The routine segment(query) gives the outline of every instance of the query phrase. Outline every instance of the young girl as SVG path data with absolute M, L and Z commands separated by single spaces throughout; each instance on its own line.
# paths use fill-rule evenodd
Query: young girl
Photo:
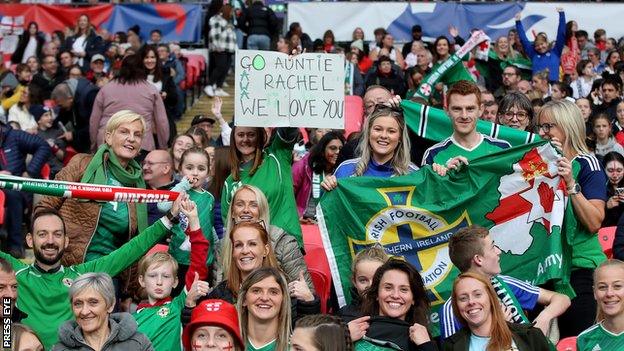
M 596 156 L 605 156 L 608 152 L 615 151 L 624 155 L 624 148 L 618 143 L 616 141 L 612 134 L 612 129 L 609 116 L 603 113 L 600 113 L 593 118 L 592 125 L 596 143 L 595 152 Z
M 43 351 L 44 348 L 40 339 L 31 328 L 25 325 L 16 323 L 11 325 L 11 329 L 12 347 L 9 349 L 12 351 Z
M 304 317 L 298 321 L 291 337 L 291 351 L 349 351 L 353 349 L 352 341 L 348 334 L 343 321 L 339 317 L 328 315 L 313 315 Z
M 285 276 L 276 268 L 265 267 L 257 269 L 251 273 L 243 283 L 240 290 L 240 297 L 237 305 L 242 339 L 246 344 L 246 351 L 287 351 L 291 326 L 291 304 L 288 295 L 288 289 Z
M 192 136 L 187 134 L 179 134 L 173 139 L 171 148 L 170 149 L 170 153 L 174 162 L 174 168 L 179 176 L 180 164 L 180 160 L 183 153 L 187 150 L 196 145 Z
M 610 152 L 605 155 L 603 162 L 604 168 L 608 177 L 607 192 L 608 199 L 606 205 L 605 217 L 602 223 L 602 227 L 616 226 L 620 217 L 624 210 L 624 205 L 621 204 L 624 202 L 624 194 L 617 190 L 619 188 L 624 190 L 624 156 L 617 152 Z
M 343 307 L 338 311 L 337 315 L 342 318 L 345 323 L 348 323 L 362 315 L 360 311 L 361 300 L 364 292 L 371 284 L 375 271 L 388 260 L 388 256 L 382 247 L 376 245 L 359 251 L 352 262 L 352 276 L 351 303 Z
M 624 344 L 624 263 L 619 260 L 609 260 L 604 262 L 594 270 L 594 286 L 593 284 L 594 296 L 598 305 L 597 315 L 596 319 L 598 323 L 587 329 L 578 335 L 577 342 L 577 350 L 581 351 L 602 350 L 620 350 Z
M 212 234 L 213 220 L 212 213 L 214 201 L 214 197 L 207 191 L 202 188 L 208 176 L 209 168 L 209 157 L 204 149 L 194 147 L 184 151 L 180 159 L 180 165 L 179 169 L 180 175 L 186 178 L 190 184 L 190 188 L 187 192 L 191 201 L 196 202 L 199 213 L 200 225 L 204 236 L 210 243 L 210 248 L 207 259 L 206 264 L 208 266 L 212 265 L 215 259 L 214 250 L 214 238 Z M 184 219 L 181 223 L 173 227 L 171 240 L 169 244 L 169 252 L 176 260 L 179 264 L 178 276 L 180 280 L 184 279 L 190 260 L 190 243 L 188 237 L 184 234 L 185 228 Z

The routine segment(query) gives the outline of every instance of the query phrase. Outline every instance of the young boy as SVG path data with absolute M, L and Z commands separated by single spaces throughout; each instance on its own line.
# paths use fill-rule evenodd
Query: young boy
M 182 331 L 180 317 L 186 301 L 190 299 L 196 301 L 199 297 L 208 293 L 209 289 L 208 284 L 200 279 L 206 279 L 208 272 L 206 265 L 206 260 L 209 248 L 209 243 L 202 234 L 197 209 L 194 203 L 190 201 L 182 204 L 181 211 L 188 217 L 189 223 L 186 233 L 190 237 L 191 247 L 191 262 L 185 278 L 185 289 L 175 298 L 171 298 L 172 289 L 176 287 L 178 283 L 177 273 L 178 265 L 174 258 L 166 252 L 158 252 L 144 257 L 139 264 L 139 283 L 145 290 L 148 301 L 140 304 L 133 316 L 137 322 L 139 331 L 144 333 L 151 341 L 155 351 L 182 351 L 181 338 Z
M 49 144 L 52 150 L 52 154 L 47 162 L 50 166 L 50 179 L 53 179 L 57 172 L 61 170 L 63 166 L 63 161 L 65 154 L 66 142 L 60 136 L 64 135 L 62 130 L 54 126 L 54 114 L 51 108 L 41 105 L 32 105 L 29 109 L 30 114 L 32 115 L 37 123 L 37 134 Z
M 452 262 L 462 273 L 469 272 L 479 273 L 490 279 L 495 290 L 511 322 L 518 323 L 531 323 L 524 314 L 522 310 L 533 310 L 537 304 L 544 305 L 544 310 L 534 319 L 535 326 L 543 331 L 547 335 L 551 320 L 562 314 L 570 305 L 570 299 L 564 295 L 537 287 L 512 277 L 501 275 L 500 258 L 501 251 L 495 244 L 486 228 L 474 225 L 458 230 L 449 240 L 449 255 Z M 461 325 L 455 316 L 452 307 L 451 298 L 445 302 L 440 315 L 440 330 L 441 338 L 445 339 L 461 329 Z

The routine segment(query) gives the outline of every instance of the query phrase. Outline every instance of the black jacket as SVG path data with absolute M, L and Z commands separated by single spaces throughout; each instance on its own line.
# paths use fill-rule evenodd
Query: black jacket
M 622 214 L 619 219 L 616 230 L 613 245 L 613 259 L 624 260 L 624 214 Z
M 30 36 L 28 32 L 24 32 L 23 34 L 19 36 L 19 39 L 17 47 L 13 54 L 11 56 L 11 62 L 14 64 L 18 64 L 22 63 L 24 52 L 27 46 L 30 39 Z M 37 32 L 35 36 L 37 42 L 36 51 L 36 58 L 40 59 L 42 55 L 42 48 L 45 43 L 45 35 L 41 32 Z
M 277 33 L 278 27 L 278 23 L 277 18 L 274 12 L 260 1 L 254 1 L 249 7 L 244 10 L 239 23 L 240 28 L 249 35 L 255 34 L 262 35 L 272 36 Z
M 46 77 L 42 71 L 34 75 L 32 79 L 31 84 L 39 88 L 41 93 L 41 97 L 44 101 L 50 99 L 51 93 L 54 88 L 63 81 L 63 71 L 59 68 L 54 76 L 50 79 L 46 78 Z
M 364 315 L 360 312 L 361 302 L 361 298 L 358 293 L 356 287 L 351 287 L 350 291 L 351 295 L 351 303 L 342 307 L 336 314 L 345 322 L 343 323 L 348 323 L 353 320 L 361 317 Z
M 411 326 L 408 322 L 395 318 L 379 316 L 374 316 L 369 321 L 370 325 L 362 342 L 364 342 L 375 345 L 389 347 L 389 345 L 397 345 L 401 350 L 408 351 L 436 351 L 437 347 L 433 340 L 420 345 L 417 345 L 412 342 L 409 337 L 409 329 Z
M 519 351 L 547 351 L 551 350 L 549 342 L 542 332 L 538 329 L 529 324 L 523 324 L 507 323 L 513 335 L 513 339 Z M 471 331 L 467 328 L 463 328 L 443 341 L 443 351 L 468 351 L 469 349 Z
M 92 32 L 87 37 L 85 41 L 84 47 L 86 55 L 83 59 L 83 63 L 82 68 L 83 72 L 87 72 L 89 70 L 91 57 L 96 54 L 104 54 L 105 50 L 105 44 L 101 37 L 97 35 L 94 31 L 90 31 Z M 75 35 L 73 36 L 67 37 L 63 47 L 63 50 L 71 51 L 74 43 L 79 36 Z
M 99 88 L 84 78 L 78 78 L 76 87 L 74 92 L 73 105 L 71 110 L 61 110 L 56 120 L 66 125 L 70 122 L 73 126 L 73 138 L 71 145 L 76 151 L 89 154 L 90 150 L 89 123 L 94 102 L 98 92 Z

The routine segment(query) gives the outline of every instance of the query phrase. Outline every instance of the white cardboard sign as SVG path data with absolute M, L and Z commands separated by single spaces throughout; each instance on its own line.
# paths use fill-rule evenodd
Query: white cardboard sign
M 344 59 L 341 55 L 333 54 L 309 53 L 293 56 L 276 52 L 248 50 L 238 50 L 236 54 L 235 79 L 235 125 L 240 126 L 269 127 L 302 127 L 344 129 L 344 102 L 345 80 Z

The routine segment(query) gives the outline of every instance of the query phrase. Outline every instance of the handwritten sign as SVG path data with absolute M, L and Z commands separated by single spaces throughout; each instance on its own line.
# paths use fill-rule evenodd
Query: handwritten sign
M 273 127 L 285 126 L 344 129 L 344 101 L 345 81 L 344 58 L 336 54 L 307 53 L 290 57 L 284 54 L 276 52 L 248 50 L 239 50 L 236 55 L 235 78 L 235 125 L 240 126 Z

